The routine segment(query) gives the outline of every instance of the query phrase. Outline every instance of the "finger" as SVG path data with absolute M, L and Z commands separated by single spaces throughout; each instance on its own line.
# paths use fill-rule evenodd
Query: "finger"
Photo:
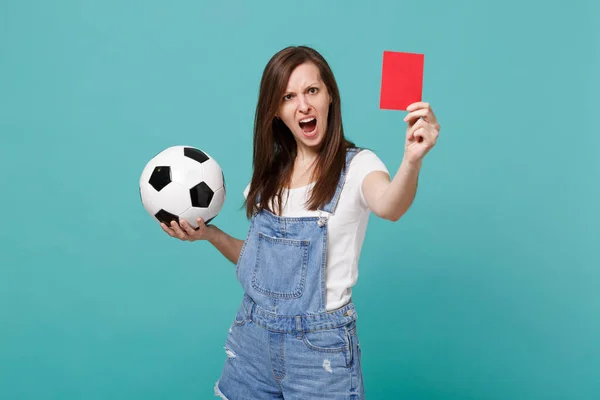
M 175 233 L 168 227 L 163 223 L 160 223 L 161 228 L 170 236 L 173 237 L 175 237 Z
M 405 116 L 403 120 L 406 122 L 410 122 L 420 118 L 424 116 L 427 112 L 427 110 L 423 109 L 419 109 L 409 113 Z
M 429 135 L 429 136 L 433 143 L 435 143 L 436 142 L 439 135 L 439 124 L 438 126 L 434 126 L 430 125 L 427 127 L 427 131 Z
M 183 232 L 179 225 L 176 221 L 171 221 L 171 227 L 175 233 L 177 237 L 178 237 L 181 239 L 185 239 L 187 235 Z
M 413 135 L 416 141 L 419 143 L 423 142 L 425 138 L 426 134 L 426 129 L 423 127 L 418 127 L 420 128 L 416 129 Z
M 418 109 L 427 109 L 431 110 L 431 107 L 429 103 L 428 102 L 424 102 L 420 101 L 422 102 L 415 102 L 407 106 L 406 110 L 410 112 L 411 112 Z
M 428 147 L 432 147 L 435 143 L 437 139 L 437 132 L 430 127 L 428 126 L 422 129 L 422 131 L 420 131 L 420 135 L 425 143 Z
M 195 234 L 193 233 L 195 232 L 194 230 L 185 219 L 181 221 L 181 226 L 184 231 L 189 235 Z
M 414 124 L 409 126 L 407 130 L 407 139 L 413 140 L 414 138 L 414 133 L 418 128 L 423 127 L 429 131 L 431 131 L 433 135 L 437 138 L 439 134 L 439 124 L 435 123 L 430 123 L 422 119 L 420 119 Z
M 422 120 L 418 120 L 414 125 L 410 126 L 408 130 L 407 131 L 407 139 L 412 140 L 414 140 L 414 134 L 416 130 L 422 127 L 426 126 L 426 122 Z
M 422 119 L 430 123 L 437 123 L 437 120 L 435 116 L 430 110 L 426 109 L 419 109 L 410 113 L 405 116 L 404 121 L 410 123 L 408 124 L 413 123 L 417 120 Z

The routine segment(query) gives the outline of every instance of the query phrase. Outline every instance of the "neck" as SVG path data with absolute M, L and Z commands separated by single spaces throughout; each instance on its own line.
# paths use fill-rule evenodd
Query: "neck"
M 311 164 L 317 159 L 318 155 L 316 151 L 298 146 L 297 150 L 297 154 L 295 160 L 296 164 L 300 163 L 302 165 L 306 165 Z
M 295 167 L 301 170 L 304 170 L 312 168 L 316 162 L 317 158 L 317 154 L 313 153 L 298 153 L 294 161 Z
M 297 176 L 302 177 L 307 174 L 311 174 L 315 166 L 318 157 L 317 153 L 303 149 L 299 149 L 294 161 L 294 174 Z

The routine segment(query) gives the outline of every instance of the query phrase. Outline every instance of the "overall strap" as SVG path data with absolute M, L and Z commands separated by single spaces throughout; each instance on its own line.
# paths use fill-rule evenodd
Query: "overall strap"
M 335 193 L 331 200 L 319 211 L 324 211 L 330 214 L 334 214 L 341 193 L 344 186 L 347 172 L 351 162 L 355 155 L 359 153 L 363 149 L 359 148 L 349 148 L 346 153 L 346 157 L 345 166 L 341 173 L 336 189 Z

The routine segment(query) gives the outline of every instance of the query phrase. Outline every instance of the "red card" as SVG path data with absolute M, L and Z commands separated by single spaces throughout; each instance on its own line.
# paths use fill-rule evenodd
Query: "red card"
M 424 55 L 420 54 L 389 51 L 384 51 L 383 56 L 382 78 L 381 82 L 380 109 L 401 110 L 406 110 L 406 107 L 412 103 L 422 101 L 422 94 Z

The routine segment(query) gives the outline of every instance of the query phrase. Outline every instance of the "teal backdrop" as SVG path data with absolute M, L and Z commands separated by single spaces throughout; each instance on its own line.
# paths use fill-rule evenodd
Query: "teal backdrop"
M 340 85 L 346 133 L 357 144 L 373 149 L 393 173 L 401 162 L 406 112 L 378 109 L 383 50 L 414 52 L 425 54 L 424 99 L 431 103 L 442 125 L 438 146 L 424 160 L 417 197 L 409 212 L 397 223 L 371 218 L 353 298 L 358 308 L 366 391 L 369 399 L 600 399 L 599 137 L 597 128 L 600 58 L 597 2 L 485 1 L 254 1 L 3 1 L 0 5 L 0 204 L 6 225 L 0 231 L 0 399 L 209 399 L 226 358 L 223 345 L 242 293 L 233 266 L 208 243 L 186 243 L 168 237 L 141 207 L 137 181 L 146 162 L 161 149 L 178 144 L 197 146 L 212 154 L 224 169 L 229 197 L 214 224 L 241 239 L 249 226 L 242 209 L 242 192 L 251 175 L 253 117 L 261 73 L 270 56 L 289 44 L 314 46 L 328 59 Z

